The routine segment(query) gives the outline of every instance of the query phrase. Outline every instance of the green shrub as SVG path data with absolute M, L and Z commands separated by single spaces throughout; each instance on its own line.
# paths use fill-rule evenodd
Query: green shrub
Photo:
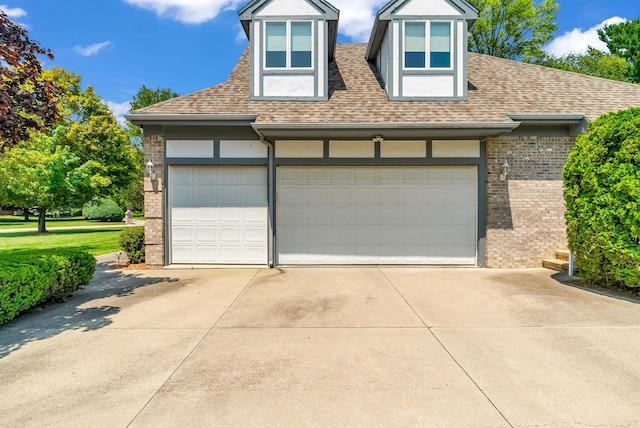
M 77 290 L 80 286 L 88 284 L 93 276 L 96 266 L 96 259 L 87 252 L 71 250 L 56 250 L 56 252 L 39 252 L 24 254 L 0 254 L 0 325 L 13 319 L 20 313 L 48 301 L 63 298 L 70 295 Z
M 589 281 L 610 285 L 640 287 L 640 107 L 604 115 L 589 125 L 588 132 L 579 136 L 564 169 L 566 220 L 569 247 L 576 255 L 580 275 Z
M 92 220 L 109 221 L 113 222 L 122 221 L 125 212 L 112 199 L 103 199 L 96 202 L 91 202 L 84 205 L 82 215 L 87 219 Z
M 136 264 L 145 262 L 145 234 L 143 226 L 135 226 L 133 227 L 129 227 L 123 230 L 120 234 L 119 243 L 128 256 L 130 263 Z

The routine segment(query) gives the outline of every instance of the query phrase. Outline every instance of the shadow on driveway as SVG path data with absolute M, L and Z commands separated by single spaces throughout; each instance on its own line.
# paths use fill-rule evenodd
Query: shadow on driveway
M 115 270 L 108 270 L 107 263 L 99 263 L 93 278 L 90 284 L 77 292 L 67 301 L 61 304 L 53 303 L 30 313 L 26 313 L 5 325 L 0 326 L 0 358 L 5 357 L 29 343 L 53 337 L 67 331 L 80 331 L 87 332 L 101 329 L 113 323 L 110 318 L 120 312 L 120 306 L 103 306 L 83 308 L 87 303 L 109 297 L 124 297 L 133 294 L 136 290 L 154 284 L 179 281 L 175 278 L 165 277 L 151 277 L 130 271 L 126 272 Z

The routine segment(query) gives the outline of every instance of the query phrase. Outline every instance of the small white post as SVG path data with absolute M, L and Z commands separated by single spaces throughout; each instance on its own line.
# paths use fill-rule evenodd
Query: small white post
M 568 275 L 570 276 L 574 276 L 575 265 L 574 256 L 573 252 L 571 250 L 569 253 L 569 262 Z

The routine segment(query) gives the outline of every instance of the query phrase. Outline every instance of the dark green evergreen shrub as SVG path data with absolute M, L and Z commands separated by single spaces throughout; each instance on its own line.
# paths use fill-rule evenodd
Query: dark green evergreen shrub
M 124 211 L 112 199 L 103 199 L 96 202 L 92 202 L 85 204 L 82 215 L 87 219 L 92 220 L 119 222 L 124 218 Z
M 136 226 L 132 227 L 128 227 L 121 232 L 119 239 L 119 243 L 128 256 L 130 263 L 134 264 L 143 263 L 145 260 L 145 234 L 143 226 Z
M 54 253 L 50 251 L 33 252 L 17 254 L 0 254 L 0 325 L 13 319 L 20 313 L 45 302 L 63 298 L 70 295 L 77 290 L 80 286 L 88 284 L 93 276 L 96 266 L 96 259 L 90 254 L 82 251 L 68 250 L 58 250 Z
M 576 255 L 580 275 L 589 281 L 612 285 L 640 287 L 640 107 L 604 115 L 589 125 L 587 132 L 579 136 L 564 168 L 564 176 L 566 211 L 566 221 L 569 247 Z

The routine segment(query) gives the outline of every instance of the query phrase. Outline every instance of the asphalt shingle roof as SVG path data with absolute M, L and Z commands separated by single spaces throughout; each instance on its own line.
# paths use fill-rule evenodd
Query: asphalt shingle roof
M 257 123 L 324 123 L 497 122 L 511 122 L 507 114 L 584 114 L 590 121 L 605 113 L 640 105 L 640 85 L 614 81 L 473 53 L 468 53 L 468 80 L 476 89 L 470 90 L 466 101 L 389 101 L 375 74 L 373 66 L 365 60 L 366 44 L 338 44 L 335 63 L 330 64 L 329 79 L 330 96 L 328 101 L 251 101 L 249 94 L 249 49 L 245 50 L 226 82 L 197 92 L 150 106 L 138 111 L 146 113 L 185 114 L 258 114 Z

